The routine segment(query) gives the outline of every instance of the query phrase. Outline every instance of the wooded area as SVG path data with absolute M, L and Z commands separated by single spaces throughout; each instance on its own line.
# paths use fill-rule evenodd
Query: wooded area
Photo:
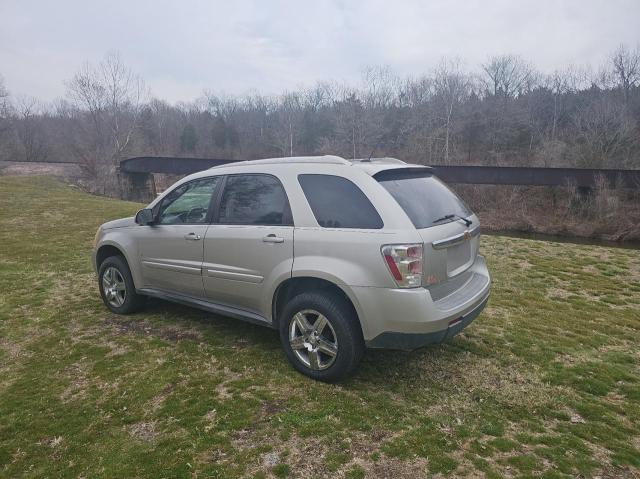
M 444 59 L 437 68 L 419 77 L 400 77 L 387 68 L 366 68 L 358 86 L 329 81 L 272 96 L 254 92 L 239 96 L 226 96 L 208 92 L 192 102 L 172 104 L 151 95 L 143 80 L 124 64 L 117 54 L 110 54 L 97 64 L 87 63 L 66 85 L 66 97 L 47 104 L 29 97 L 15 97 L 0 83 L 0 161 L 16 159 L 27 161 L 78 161 L 83 168 L 89 189 L 106 194 L 117 194 L 116 167 L 122 158 L 140 155 L 197 156 L 234 159 L 321 154 L 336 154 L 345 157 L 393 156 L 408 162 L 428 164 L 471 164 L 478 165 L 613 168 L 640 168 L 640 50 L 622 45 L 598 68 L 573 66 L 550 73 L 542 73 L 524 59 L 513 55 L 494 56 L 475 68 L 466 68 L 461 61 Z M 638 196 L 626 194 L 621 202 L 636 201 Z

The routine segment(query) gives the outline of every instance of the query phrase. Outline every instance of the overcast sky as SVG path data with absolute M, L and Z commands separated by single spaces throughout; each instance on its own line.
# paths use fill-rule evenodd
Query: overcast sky
M 571 63 L 598 66 L 621 42 L 635 47 L 640 41 L 640 0 L 534 0 L 422 1 L 416 0 L 326 1 L 192 0 L 175 1 L 93 0 L 0 0 L 0 73 L 12 95 L 29 94 L 48 101 L 65 94 L 64 84 L 85 61 L 97 62 L 109 51 L 118 51 L 125 62 L 145 79 L 154 95 L 173 101 L 191 101 L 207 89 L 217 93 L 240 94 L 255 89 L 269 94 L 328 79 L 357 82 L 365 66 L 387 65 L 400 74 L 419 75 L 438 63 L 443 56 L 462 58 L 469 67 L 475 67 L 489 56 L 504 53 L 519 54 L 545 72 Z

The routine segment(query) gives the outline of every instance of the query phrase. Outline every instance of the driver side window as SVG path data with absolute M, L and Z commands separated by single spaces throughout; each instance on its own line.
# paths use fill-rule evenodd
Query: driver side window
M 202 224 L 206 222 L 207 214 L 219 177 L 212 177 L 197 180 L 184 184 L 170 192 L 162 201 L 156 223 L 161 224 Z

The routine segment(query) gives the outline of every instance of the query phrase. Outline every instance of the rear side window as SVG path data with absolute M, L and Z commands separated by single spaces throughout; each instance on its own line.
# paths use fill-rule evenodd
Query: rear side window
M 288 200 L 284 189 L 279 180 L 272 176 L 260 174 L 253 174 L 249 175 L 234 175 L 228 176 L 220 204 L 218 222 L 224 224 L 261 225 L 292 225 L 292 218 Z
M 456 220 L 456 216 L 468 217 L 472 213 L 462 200 L 442 182 L 431 174 L 423 172 L 415 173 L 398 172 L 398 174 L 393 174 L 393 170 L 386 170 L 383 175 L 377 178 L 382 186 L 392 195 L 408 216 L 416 228 L 421 229 Z
M 379 229 L 383 227 L 383 223 L 377 211 L 362 191 L 351 181 L 342 177 L 331 175 L 309 174 L 298 175 L 299 182 L 316 219 L 319 225 L 326 228 L 344 228 Z

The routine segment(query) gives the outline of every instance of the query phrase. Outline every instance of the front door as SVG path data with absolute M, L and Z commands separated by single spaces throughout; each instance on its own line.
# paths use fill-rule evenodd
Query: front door
M 143 280 L 145 287 L 201 298 L 204 296 L 202 277 L 203 244 L 210 217 L 210 206 L 216 186 L 220 183 L 220 177 L 210 177 L 192 181 L 179 186 L 162 199 L 157 211 L 156 220 L 153 225 L 147 226 L 140 239 L 140 249 Z
M 290 275 L 293 261 L 293 223 L 288 200 L 283 186 L 275 176 L 263 174 L 228 175 L 221 198 L 219 208 L 213 223 L 207 231 L 204 244 L 203 280 L 206 298 L 210 301 L 262 314 L 261 304 L 266 293 L 265 285 L 271 284 L 272 279 L 286 273 Z

